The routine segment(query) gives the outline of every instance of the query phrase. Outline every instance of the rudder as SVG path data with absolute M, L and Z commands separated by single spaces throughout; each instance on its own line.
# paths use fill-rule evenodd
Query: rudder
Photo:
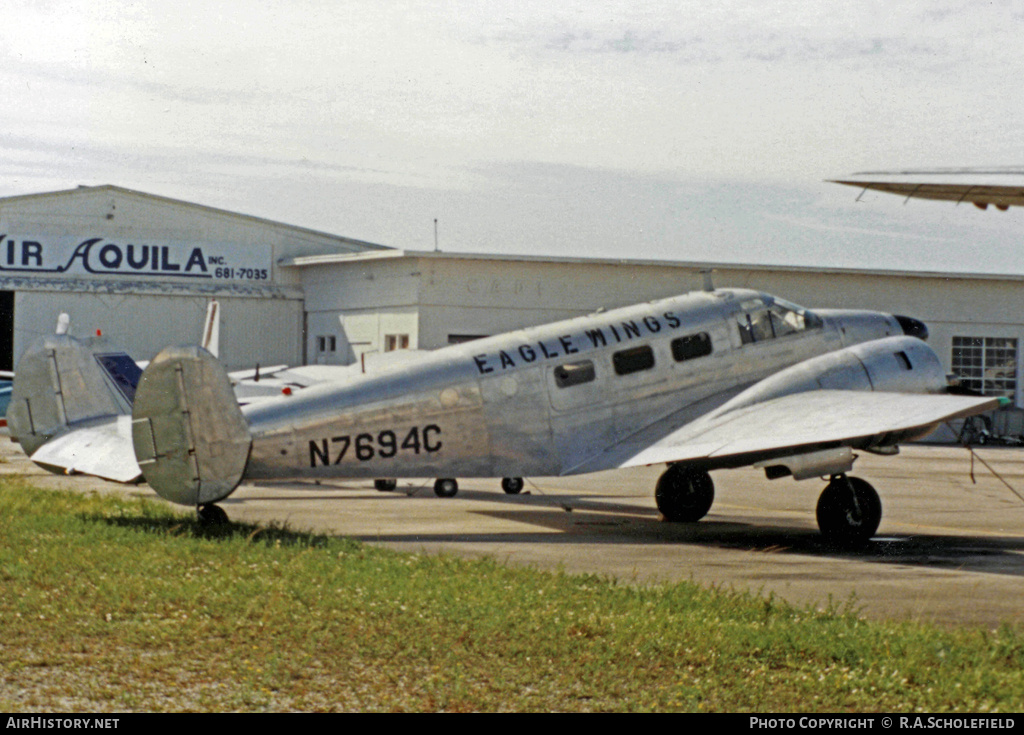
M 226 374 L 215 358 L 203 348 L 196 346 L 167 347 L 149 365 L 143 374 L 136 392 L 133 410 L 132 434 L 136 458 L 147 482 L 163 498 L 182 505 L 199 506 L 218 501 L 229 495 L 241 481 L 249 458 L 251 436 Z

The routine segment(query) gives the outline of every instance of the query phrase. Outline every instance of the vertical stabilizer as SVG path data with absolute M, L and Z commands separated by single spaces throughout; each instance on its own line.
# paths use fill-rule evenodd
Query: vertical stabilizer
M 25 351 L 17 365 L 8 416 L 11 434 L 30 456 L 41 446 L 57 435 L 88 423 L 129 413 L 131 409 L 131 399 L 139 373 L 138 367 L 125 353 L 111 349 L 104 340 L 78 340 L 66 334 L 41 337 Z
M 219 357 L 219 331 L 220 327 L 219 304 L 218 300 L 212 299 L 208 304 L 204 323 L 202 341 L 202 347 L 215 357 Z
M 146 368 L 135 395 L 132 432 L 136 458 L 147 482 L 163 498 L 179 504 L 197 506 L 215 502 L 229 495 L 241 480 L 249 457 L 251 436 L 226 374 L 218 362 L 209 352 L 198 346 L 166 347 Z

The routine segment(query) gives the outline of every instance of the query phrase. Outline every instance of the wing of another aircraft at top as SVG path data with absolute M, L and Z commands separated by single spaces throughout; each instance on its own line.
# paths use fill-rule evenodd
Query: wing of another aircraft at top
M 881 437 L 886 437 L 882 445 L 893 445 L 919 436 L 944 421 L 998 407 L 1001 399 L 968 396 L 839 390 L 815 390 L 786 395 L 766 401 L 713 412 L 705 417 L 678 427 L 679 417 L 673 414 L 605 449 L 567 472 L 572 474 L 669 462 L 697 461 L 719 467 L 738 466 L 827 449 L 878 444 Z
M 988 168 L 913 170 L 885 172 L 864 172 L 830 182 L 890 193 L 905 197 L 971 203 L 984 210 L 991 205 L 1005 212 L 1010 206 L 1024 206 L 1024 167 L 994 167 Z

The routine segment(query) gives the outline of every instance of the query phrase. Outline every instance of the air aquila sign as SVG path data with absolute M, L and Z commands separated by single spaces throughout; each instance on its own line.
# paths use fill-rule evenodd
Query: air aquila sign
M 266 281 L 271 275 L 270 247 L 263 245 L 216 244 L 173 241 L 137 243 L 120 242 L 101 237 L 80 237 L 39 239 L 25 238 L 0 233 L 0 275 L 7 273 L 27 274 L 31 273 L 149 277 L 166 277 L 237 281 Z

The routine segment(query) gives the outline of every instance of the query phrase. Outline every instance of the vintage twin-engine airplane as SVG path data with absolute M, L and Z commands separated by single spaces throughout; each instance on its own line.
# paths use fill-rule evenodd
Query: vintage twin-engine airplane
M 228 377 L 212 354 L 197 346 L 165 348 L 147 367 L 133 392 L 130 429 L 134 456 L 147 482 L 163 499 L 194 507 L 208 520 L 227 517 L 217 505 L 245 479 L 333 476 L 355 478 L 434 477 L 437 495 L 455 495 L 458 477 L 512 478 L 577 474 L 642 465 L 668 464 L 654 491 L 658 508 L 671 521 L 697 521 L 709 511 L 715 496 L 709 470 L 754 465 L 770 477 L 831 477 L 816 506 L 819 526 L 826 539 L 841 545 L 861 545 L 875 533 L 881 518 L 881 502 L 868 482 L 848 476 L 858 449 L 890 455 L 899 443 L 926 435 L 943 421 L 995 408 L 1000 400 L 951 394 L 938 356 L 922 341 L 928 330 L 917 320 L 868 311 L 810 310 L 753 290 L 719 289 L 640 304 L 443 348 L 374 374 L 312 385 L 292 394 L 240 407 Z M 99 419 L 94 408 L 69 409 L 83 391 L 94 399 L 105 381 L 111 393 L 127 370 L 111 371 L 99 353 L 93 359 L 107 371 L 100 384 L 85 384 L 77 367 L 90 361 L 61 359 L 63 346 L 50 343 L 19 364 L 9 419 L 13 433 L 30 455 Z

